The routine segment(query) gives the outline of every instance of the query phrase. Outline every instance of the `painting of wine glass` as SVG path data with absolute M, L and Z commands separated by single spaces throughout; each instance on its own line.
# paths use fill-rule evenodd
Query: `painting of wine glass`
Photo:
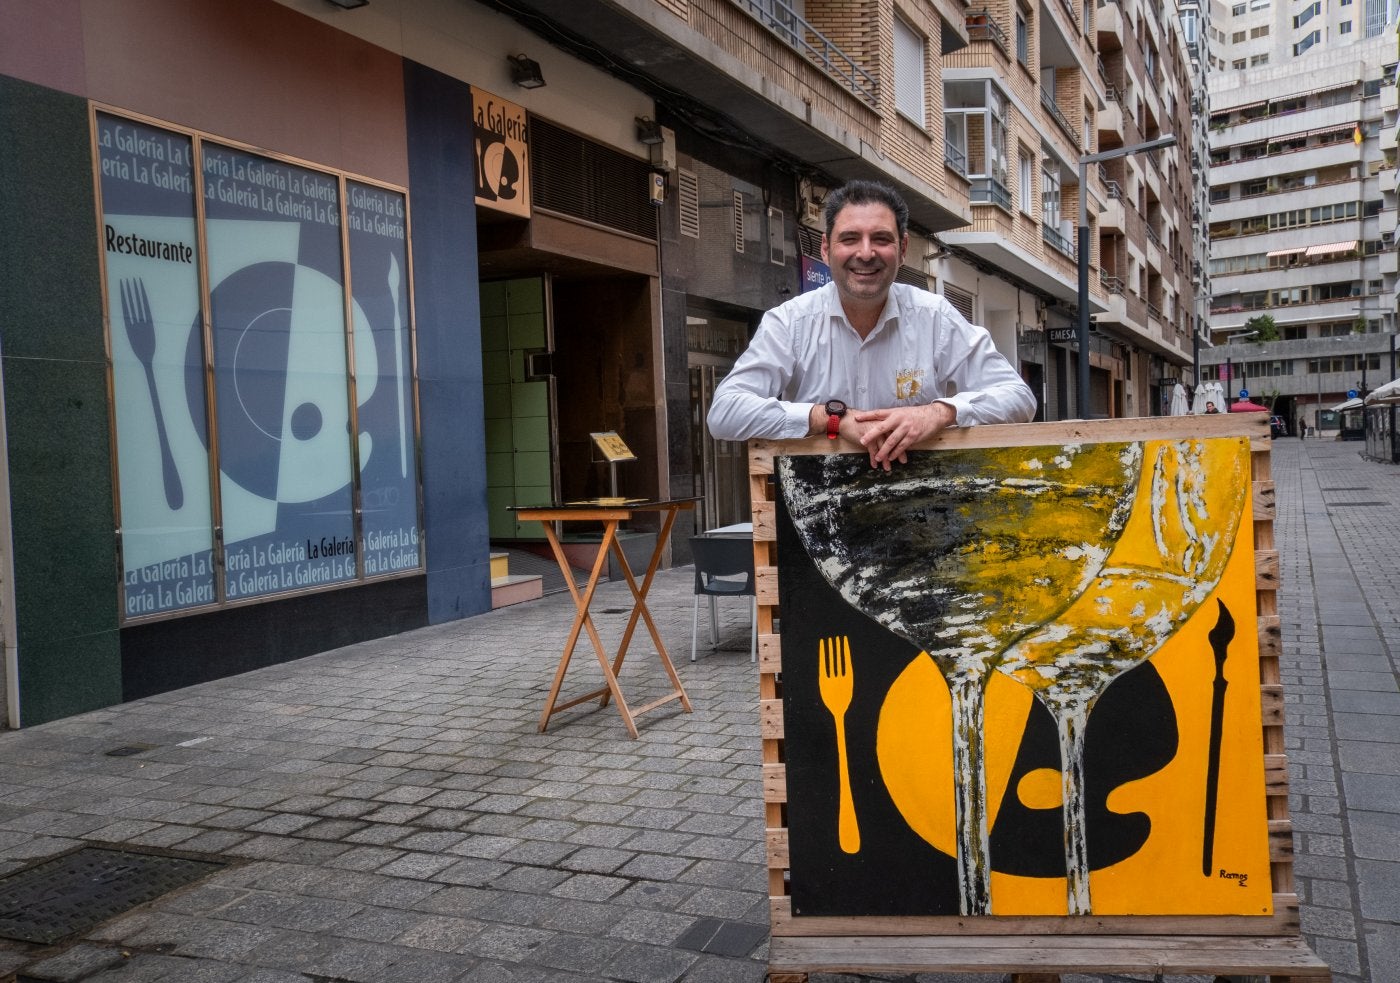
M 920 451 L 891 473 L 872 469 L 862 454 L 778 456 L 778 549 L 793 914 L 1268 914 L 1271 907 L 1255 637 L 1220 627 L 1255 621 L 1248 439 L 1239 437 Z M 821 681 L 833 672 L 822 654 L 840 650 L 844 699 L 838 756 L 834 713 L 822 702 Z

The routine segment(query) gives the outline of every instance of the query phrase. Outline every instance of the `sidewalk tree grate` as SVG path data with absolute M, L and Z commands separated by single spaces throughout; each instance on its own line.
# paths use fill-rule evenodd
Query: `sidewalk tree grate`
M 47 945 L 80 933 L 108 919 L 224 868 L 225 863 L 85 846 L 70 853 L 0 878 L 0 938 Z
M 1362 506 L 1369 507 L 1384 506 L 1389 503 L 1378 501 L 1358 501 L 1356 502 L 1331 502 L 1327 503 L 1328 508 L 1345 507 L 1357 507 Z

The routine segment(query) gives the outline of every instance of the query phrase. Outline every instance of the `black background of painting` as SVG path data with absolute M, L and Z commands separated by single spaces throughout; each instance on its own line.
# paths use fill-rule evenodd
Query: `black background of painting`
M 792 911 L 797 916 L 880 915 L 958 915 L 959 897 L 955 860 L 932 847 L 907 824 L 882 782 L 876 752 L 878 715 L 891 685 L 920 651 L 851 606 L 820 575 L 800 542 L 779 492 L 776 498 L 785 739 Z M 1086 729 L 1086 818 L 1091 869 L 1100 869 L 1133 855 L 1150 836 L 1151 818 L 1141 813 L 1122 815 L 1108 812 L 1105 798 L 1120 784 L 1156 772 L 1173 758 L 1178 745 L 1176 720 L 1168 691 L 1150 661 L 1116 679 L 1096 704 Z M 1013 793 L 1021 776 L 1037 768 L 1060 768 L 1054 719 L 1038 701 L 1033 701 L 1008 789 L 991 836 L 990 851 L 994 870 L 1027 876 L 1064 877 L 1063 817 L 1060 809 L 1028 809 Z M 858 854 L 845 854 L 838 845 L 839 782 L 833 718 L 820 699 L 817 665 L 819 640 L 837 634 L 850 638 L 855 692 L 845 719 L 852 792 L 862 845 Z M 819 466 L 819 458 L 795 458 L 795 462 Z M 930 734 L 930 741 L 947 743 L 948 735 Z

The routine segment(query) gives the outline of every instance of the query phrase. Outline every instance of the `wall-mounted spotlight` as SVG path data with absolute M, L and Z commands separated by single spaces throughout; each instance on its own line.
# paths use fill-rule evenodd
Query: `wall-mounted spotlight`
M 369 0 L 326 0 L 331 4 L 342 9 L 349 10 L 368 5 Z
M 665 138 L 662 132 L 662 128 L 658 122 L 648 117 L 635 118 L 637 140 L 641 143 L 650 146 L 662 144 Z
M 513 82 L 522 88 L 531 89 L 542 87 L 546 84 L 539 63 L 529 58 L 523 54 L 507 56 L 512 66 L 511 70 Z

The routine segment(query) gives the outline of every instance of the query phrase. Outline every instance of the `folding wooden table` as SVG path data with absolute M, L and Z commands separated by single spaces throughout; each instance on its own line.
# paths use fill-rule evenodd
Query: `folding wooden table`
M 575 602 L 576 612 L 537 729 L 544 732 L 552 715 L 599 696 L 601 708 L 613 698 L 631 737 L 639 737 L 634 717 L 677 699 L 688 713 L 692 708 L 645 601 L 678 512 L 693 509 L 696 497 L 664 500 L 599 499 L 542 506 L 513 506 L 519 519 L 540 521 Z M 634 710 L 627 705 L 617 678 L 639 619 L 644 620 L 653 640 L 661 664 L 673 687 L 671 692 Z M 610 553 L 623 573 L 635 601 L 618 649 L 611 662 L 588 610 Z M 603 535 L 585 588 L 580 592 L 554 526 L 571 522 L 603 523 Z M 662 512 L 662 524 L 645 574 L 639 586 L 616 534 L 619 524 L 642 512 Z M 588 633 L 606 685 L 581 696 L 558 703 L 564 678 L 581 630 Z

